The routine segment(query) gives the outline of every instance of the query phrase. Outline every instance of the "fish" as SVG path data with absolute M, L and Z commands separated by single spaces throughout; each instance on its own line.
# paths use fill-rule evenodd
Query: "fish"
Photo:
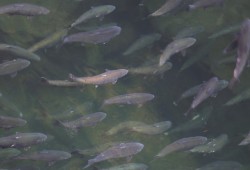
M 186 37 L 188 38 L 177 39 L 168 44 L 165 48 L 160 56 L 159 65 L 160 66 L 162 66 L 165 62 L 169 60 L 172 55 L 192 46 L 196 41 L 196 39 L 190 37 Z
M 16 134 L 0 138 L 0 147 L 5 148 L 11 148 L 9 147 L 16 148 L 21 148 L 28 147 L 32 145 L 38 144 L 44 142 L 47 138 L 48 137 L 44 134 L 40 133 L 16 133 Z
M 176 36 L 172 38 L 174 39 L 173 40 L 185 38 L 190 37 L 192 37 L 197 34 L 204 31 L 206 29 L 202 26 L 195 26 L 191 27 L 187 27 L 178 32 Z
M 68 33 L 69 29 L 65 28 L 63 29 L 61 29 L 55 32 L 49 36 L 36 43 L 27 49 L 28 51 L 34 53 L 32 52 L 38 51 L 38 50 L 52 45 L 57 43 L 63 39 Z
M 250 89 L 247 89 L 245 90 L 234 97 L 225 103 L 224 106 L 231 106 L 233 105 L 249 99 L 250 97 Z
M 116 166 L 109 168 L 99 169 L 102 170 L 147 170 L 148 168 L 148 166 L 142 163 L 126 163 L 128 164 L 124 164 Z
M 69 79 L 75 82 L 78 82 L 84 84 L 88 84 L 101 85 L 109 83 L 115 84 L 119 78 L 123 77 L 128 74 L 128 70 L 124 69 L 117 69 L 115 70 L 107 70 L 103 73 L 98 75 L 87 77 L 77 77 L 71 74 L 69 74 Z
M 109 136 L 114 135 L 122 131 L 128 130 L 132 130 L 134 128 L 132 127 L 147 125 L 147 124 L 142 122 L 136 121 L 126 121 L 121 123 L 120 123 L 117 125 L 113 127 L 105 133 L 105 134 Z
M 83 84 L 78 82 L 76 82 L 65 80 L 50 80 L 44 77 L 39 78 L 41 79 L 41 82 L 49 85 L 60 87 L 70 87 L 83 86 Z
M 183 114 L 186 116 L 187 116 L 190 111 L 194 109 L 201 103 L 209 97 L 214 95 L 218 92 L 217 89 L 218 84 L 219 80 L 217 77 L 213 77 L 208 80 L 208 81 L 203 83 L 203 84 L 200 88 L 193 101 L 191 104 L 190 108 Z
M 78 25 L 83 22 L 85 22 L 90 19 L 95 18 L 102 17 L 112 12 L 116 9 L 116 7 L 112 5 L 100 5 L 102 6 L 97 6 L 93 7 L 89 10 L 84 13 L 73 22 L 70 26 L 72 28 Z
M 0 149 L 0 160 L 4 160 L 9 159 L 15 157 L 20 154 L 21 154 L 21 151 L 15 148 L 7 148 L 3 149 Z
M 6 61 L 0 64 L 0 75 L 16 75 L 17 72 L 24 69 L 30 65 L 30 61 L 23 59 L 13 59 L 15 60 Z
M 53 163 L 57 161 L 64 160 L 71 158 L 71 154 L 67 152 L 58 150 L 44 150 L 40 151 L 31 153 L 27 153 L 19 155 L 20 156 L 15 157 L 16 160 L 26 160 L 43 161 Z
M 148 16 L 154 16 L 152 17 L 159 16 L 160 16 L 168 12 L 169 12 L 178 6 L 182 1 L 183 0 L 167 0 L 161 7 L 151 14 Z
M 8 129 L 16 127 L 24 126 L 27 122 L 26 120 L 20 118 L 5 116 L 0 116 L 0 127 L 6 129 Z
M 158 64 L 154 64 L 145 66 L 141 66 L 133 68 L 130 68 L 128 69 L 131 74 L 135 74 L 148 75 L 155 75 L 162 74 L 167 71 L 171 69 L 172 69 L 173 64 L 171 62 L 167 62 L 161 66 L 158 66 Z
M 193 10 L 199 8 L 207 8 L 211 6 L 218 5 L 222 5 L 224 2 L 224 0 L 197 0 L 197 1 L 190 5 L 189 6 L 189 10 Z
M 213 110 L 213 107 L 211 106 L 207 106 L 201 110 L 199 114 L 196 114 L 199 116 L 195 119 L 192 119 L 182 124 L 177 127 L 176 127 L 169 131 L 164 133 L 164 135 L 168 135 L 176 133 L 184 133 L 193 130 L 197 129 L 202 128 L 206 125 L 210 117 Z
M 105 113 L 101 112 L 97 112 L 95 113 L 87 114 L 75 120 L 62 122 L 63 121 L 59 121 L 61 125 L 65 127 L 66 128 L 73 129 L 71 130 L 76 130 L 82 127 L 94 126 L 95 125 L 99 122 L 100 122 L 108 115 Z
M 119 35 L 121 31 L 121 27 L 117 26 L 107 26 L 109 27 L 100 28 L 93 30 L 85 32 L 81 32 L 73 34 L 70 35 L 65 37 L 63 40 L 63 44 L 78 42 L 80 42 L 82 45 L 87 44 L 100 44 L 100 43 L 104 44 L 111 40 L 113 38 Z
M 237 145 L 243 146 L 244 145 L 248 145 L 250 142 L 250 131 L 247 136 L 246 136 L 244 140 L 243 140 Z
M 229 142 L 228 137 L 228 135 L 226 134 L 221 134 L 221 135 L 216 138 L 215 138 L 208 142 L 203 145 L 200 145 L 195 147 L 190 150 L 190 152 L 203 153 L 212 153 L 216 152 L 220 150 Z
M 129 157 L 135 155 L 140 152 L 141 152 L 144 146 L 142 143 L 134 142 L 129 142 L 127 143 L 121 143 L 112 147 L 109 148 L 95 157 L 95 158 L 88 160 L 88 164 L 82 169 L 84 169 L 96 163 L 107 160 L 116 158 L 120 158 Z
M 233 78 L 230 80 L 229 87 L 231 90 L 237 81 L 238 81 L 240 76 L 246 65 L 248 60 L 249 60 L 250 44 L 250 19 L 245 19 L 247 20 L 244 20 L 241 26 L 240 31 L 236 40 L 238 45 L 237 46 L 237 59 L 235 68 L 233 74 Z
M 51 12 L 50 11 L 50 10 L 42 6 L 34 5 L 36 4 L 24 3 L 12 3 L 14 4 L 3 5 L 5 6 L 0 6 L 0 14 L 17 15 L 31 16 L 46 15 Z
M 29 51 L 28 50 L 18 46 L 6 44 L 0 44 L 0 52 L 6 52 L 8 54 L 18 57 L 30 60 L 40 61 L 41 60 L 40 56 L 37 55 Z
M 152 44 L 156 41 L 158 40 L 162 37 L 161 34 L 157 33 L 153 33 L 149 34 L 142 36 L 138 39 L 133 42 L 123 54 L 124 56 L 129 55 L 135 52 L 148 46 Z
M 244 167 L 241 164 L 235 161 L 216 161 L 211 163 L 210 163 L 206 165 L 196 169 L 197 170 L 240 170 Z
M 221 31 L 214 33 L 207 38 L 209 39 L 214 39 L 227 34 L 232 32 L 240 30 L 240 24 L 236 24 L 238 25 L 233 25 L 223 29 Z
M 114 104 L 135 104 L 139 106 L 139 107 L 143 105 L 142 104 L 148 101 L 150 101 L 156 97 L 152 94 L 146 93 L 129 93 L 131 94 L 126 94 L 113 97 L 109 98 L 110 99 L 105 99 L 102 106 L 104 106 Z
M 170 128 L 171 128 L 172 124 L 170 121 L 162 121 L 164 122 L 160 122 L 149 125 L 138 125 L 132 126 L 132 131 L 148 135 L 155 135 L 160 134 L 166 131 Z
M 196 137 L 192 137 L 182 138 L 178 140 L 177 140 L 163 148 L 155 157 L 156 158 L 164 157 L 165 156 L 171 153 L 183 150 L 187 150 L 199 145 L 203 144 L 207 142 L 207 138 L 202 136 L 194 136 Z

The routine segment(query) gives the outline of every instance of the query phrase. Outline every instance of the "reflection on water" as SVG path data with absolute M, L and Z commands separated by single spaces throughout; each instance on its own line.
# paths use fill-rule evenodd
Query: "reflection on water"
M 203 9 L 187 10 L 189 4 L 193 4 L 194 0 L 183 1 L 164 15 L 160 16 L 148 16 L 165 4 L 164 0 L 151 1 L 147 0 L 86 0 L 82 1 L 76 0 L 26 0 L 25 2 L 44 6 L 50 10 L 50 14 L 39 16 L 29 17 L 14 15 L 0 15 L 0 38 L 2 43 L 13 45 L 28 49 L 38 42 L 53 35 L 56 39 L 49 39 L 45 48 L 31 48 L 34 53 L 41 57 L 41 61 L 31 61 L 30 66 L 18 72 L 16 76 L 5 75 L 0 77 L 0 107 L 1 115 L 17 117 L 24 119 L 28 122 L 23 126 L 10 129 L 0 129 L 1 137 L 13 135 L 17 132 L 34 132 L 46 134 L 48 138 L 45 142 L 25 148 L 18 148 L 21 153 L 31 153 L 44 150 L 60 150 L 72 153 L 72 158 L 60 161 L 53 164 L 40 161 L 20 160 L 1 156 L 0 167 L 8 169 L 81 169 L 87 165 L 87 160 L 92 159 L 94 155 L 85 155 L 75 152 L 93 148 L 101 149 L 102 144 L 121 142 L 139 142 L 144 144 L 143 150 L 132 158 L 130 163 L 144 163 L 151 169 L 193 170 L 215 161 L 236 161 L 243 165 L 245 169 L 250 169 L 249 158 L 250 154 L 249 146 L 242 146 L 238 145 L 249 132 L 249 110 L 248 99 L 230 106 L 223 105 L 250 86 L 249 71 L 247 67 L 243 72 L 238 83 L 232 90 L 225 89 L 204 101 L 185 118 L 184 113 L 189 107 L 192 102 L 192 98 L 182 99 L 176 107 L 173 103 L 184 91 L 216 76 L 223 80 L 230 80 L 235 66 L 233 59 L 231 63 L 217 63 L 237 54 L 235 51 L 225 55 L 223 50 L 234 38 L 243 20 L 250 17 L 249 8 L 250 4 L 249 0 L 225 0 L 224 5 Z M 216 152 L 200 153 L 192 153 L 188 151 L 176 152 L 155 160 L 155 155 L 167 145 L 179 139 L 197 136 L 207 136 L 208 142 L 225 133 L 228 137 L 227 143 Z M 138 74 L 132 72 L 118 80 L 115 84 L 93 85 L 82 85 L 75 87 L 64 87 L 54 86 L 41 82 L 40 78 L 45 77 L 49 80 L 67 80 L 70 73 L 81 77 L 98 75 L 105 72 L 105 69 L 113 70 L 120 69 L 136 70 L 138 67 L 142 73 Z M 99 44 L 85 44 L 79 43 L 63 44 L 62 39 L 66 35 L 93 30 L 112 25 L 121 27 L 121 33 L 109 41 Z M 154 125 L 158 122 L 171 121 L 172 126 L 167 133 L 152 135 L 131 130 L 124 130 L 114 135 L 106 135 L 108 130 L 121 123 L 131 121 L 142 122 L 146 125 Z M 167 64 L 171 65 L 168 69 L 154 70 L 159 62 L 159 57 L 165 47 L 177 37 L 191 37 L 196 39 L 195 44 L 184 51 L 172 55 Z M 57 120 L 69 121 L 74 120 L 84 115 L 96 112 L 102 112 L 107 113 L 107 117 L 93 126 L 80 128 L 73 131 L 57 124 Z M 104 100 L 116 96 L 129 93 L 149 93 L 155 96 L 153 100 L 143 104 L 137 105 L 118 104 L 102 106 Z M 81 15 L 92 7 L 102 5 L 115 5 L 115 10 L 102 17 L 94 18 L 70 28 L 69 26 Z M 94 164 L 100 169 L 127 163 L 127 159 L 114 159 Z M 127 55 L 122 55 L 132 44 L 140 39 L 143 40 L 137 49 Z M 1 62 L 14 59 L 12 55 L 1 52 Z M 151 34 L 160 34 L 161 38 L 151 39 L 147 42 L 147 38 L 141 38 Z M 17 2 L 13 0 L 1 0 L 0 5 Z

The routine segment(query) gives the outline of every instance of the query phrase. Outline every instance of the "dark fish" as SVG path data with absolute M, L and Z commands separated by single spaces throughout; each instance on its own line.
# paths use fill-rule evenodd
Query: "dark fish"
M 60 121 L 61 124 L 65 127 L 71 129 L 77 129 L 83 127 L 93 126 L 97 124 L 97 123 L 101 121 L 105 118 L 107 114 L 102 112 L 95 112 L 97 113 L 93 113 L 85 115 L 77 119 L 72 121 L 62 122 Z
M 63 151 L 55 150 L 42 150 L 42 151 L 31 153 L 22 154 L 16 157 L 15 158 L 15 159 L 22 160 L 28 160 L 43 161 L 50 162 L 52 163 L 57 161 L 64 160 L 71 158 L 71 154 L 67 152 Z
M 222 5 L 224 2 L 224 0 L 199 0 L 194 3 L 190 5 L 189 4 L 189 9 L 192 10 L 199 8 L 205 8 L 215 5 Z
M 236 65 L 234 70 L 233 77 L 230 82 L 229 84 L 229 88 L 231 88 L 235 85 L 236 81 L 238 81 L 240 76 L 242 72 L 245 67 L 246 64 L 249 59 L 250 45 L 250 19 L 246 19 L 242 24 L 240 30 L 237 40 L 236 40 L 238 45 L 237 52 L 237 58 Z
M 121 143 L 112 147 L 111 147 L 105 151 L 96 156 L 95 158 L 88 160 L 88 164 L 82 169 L 84 169 L 96 163 L 107 160 L 117 158 L 121 158 L 128 157 L 134 155 L 138 153 L 143 149 L 144 145 L 140 143 L 135 142 L 132 142 L 128 143 Z
M 139 125 L 132 127 L 132 131 L 148 135 L 155 135 L 160 134 L 164 132 L 170 128 L 171 128 L 172 124 L 170 121 L 162 121 L 164 122 L 160 122 L 148 125 L 147 124 L 145 125 Z
M 82 32 L 73 34 L 68 36 L 64 38 L 63 42 L 64 44 L 67 43 L 79 42 L 83 44 L 93 44 L 106 43 L 113 38 L 120 34 L 121 30 L 121 28 L 117 26 L 111 26 L 109 27 L 101 28 L 94 30 L 86 32 Z
M 19 71 L 29 66 L 30 65 L 30 61 L 23 59 L 14 59 L 16 60 L 7 61 L 0 64 L 0 75 L 13 75 L 17 73 L 17 71 Z
M 241 102 L 246 100 L 250 99 L 250 89 L 247 89 L 238 94 L 223 105 L 227 106 L 230 106 Z
M 219 91 L 217 91 L 217 85 L 218 87 L 219 79 L 217 77 L 213 77 L 210 79 L 201 86 L 192 103 L 190 107 L 186 113 L 183 114 L 186 116 L 187 116 L 190 111 L 194 109 L 201 103 L 209 97 L 213 95 L 217 95 L 215 94 Z
M 22 152 L 17 149 L 13 148 L 6 148 L 4 149 L 0 149 L 0 160 L 3 160 L 12 158 L 20 154 Z
M 216 161 L 211 163 L 210 163 L 202 167 L 195 169 L 198 170 L 240 170 L 244 167 L 241 164 L 235 161 Z
M 177 140 L 174 142 L 168 145 L 159 152 L 156 156 L 157 157 L 163 157 L 171 153 L 178 151 L 190 149 L 196 146 L 206 143 L 207 139 L 206 137 L 200 136 L 195 136 L 197 137 L 192 137 L 184 138 Z
M 40 57 L 37 55 L 23 48 L 17 46 L 5 44 L 0 44 L 0 52 L 5 52 L 11 55 L 13 55 L 17 57 L 23 58 L 31 60 L 40 61 Z
M 196 26 L 192 27 L 187 27 L 178 32 L 176 36 L 172 38 L 175 40 L 176 39 L 180 39 L 188 37 L 192 37 L 199 33 L 204 31 L 206 29 L 202 26 Z
M 74 75 L 70 74 L 69 75 L 69 79 L 71 79 L 73 81 L 78 82 L 84 84 L 89 84 L 100 85 L 110 83 L 114 84 L 118 81 L 116 80 L 124 76 L 128 73 L 128 70 L 124 69 L 118 69 L 116 70 L 108 70 L 105 72 L 101 74 L 95 76 L 87 77 L 75 77 Z
M 153 94 L 145 93 L 129 93 L 131 94 L 126 94 L 117 96 L 107 99 L 104 100 L 103 105 L 103 106 L 107 105 L 116 104 L 135 104 L 140 106 L 141 105 L 146 102 L 151 100 L 154 99 L 155 96 Z
M 170 62 L 166 62 L 164 65 L 160 66 L 158 64 L 154 64 L 145 66 L 141 66 L 133 68 L 130 68 L 129 71 L 131 74 L 135 74 L 150 75 L 155 75 L 162 74 L 166 71 L 167 71 L 171 69 L 173 64 Z
M 13 3 L 15 4 L 11 4 L 3 6 L 0 7 L 0 14 L 18 15 L 30 16 L 45 15 L 49 13 L 50 12 L 49 9 L 48 9 L 44 7 L 33 4 L 25 3 Z
M 7 129 L 16 127 L 20 126 L 24 126 L 27 122 L 26 120 L 19 118 L 12 117 L 6 116 L 0 116 L 0 127 L 3 128 Z
M 148 166 L 144 164 L 140 163 L 126 163 L 128 164 L 124 164 L 116 166 L 110 168 L 100 169 L 101 170 L 144 170 L 148 169 Z
M 5 148 L 11 147 L 16 148 L 21 148 L 26 147 L 37 144 L 44 142 L 47 138 L 47 136 L 41 133 L 16 133 L 16 134 L 5 137 L 1 137 L 0 140 L 0 147 Z
M 61 87 L 71 87 L 82 86 L 83 84 L 78 82 L 74 82 L 66 80 L 50 80 L 44 77 L 41 77 L 41 82 L 45 83 L 49 85 Z

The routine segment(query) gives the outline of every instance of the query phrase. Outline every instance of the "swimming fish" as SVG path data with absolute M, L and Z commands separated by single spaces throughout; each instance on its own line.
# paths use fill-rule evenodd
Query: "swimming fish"
M 7 116 L 0 116 L 0 127 L 6 129 L 17 127 L 24 126 L 27 122 L 26 120 L 19 118 Z
M 13 59 L 15 60 L 6 61 L 0 64 L 0 75 L 14 75 L 19 71 L 24 69 L 30 65 L 30 61 L 23 59 Z
M 199 8 L 207 8 L 214 5 L 222 5 L 224 2 L 224 0 L 197 0 L 197 1 L 190 5 L 189 6 L 189 10 L 193 10 Z

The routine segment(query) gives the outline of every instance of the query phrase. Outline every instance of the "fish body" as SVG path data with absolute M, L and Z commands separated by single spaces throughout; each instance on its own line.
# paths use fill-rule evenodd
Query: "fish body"
M 45 83 L 49 85 L 61 87 L 72 87 L 81 86 L 84 84 L 77 82 L 76 82 L 65 80 L 50 80 L 44 77 L 41 77 L 41 82 Z
M 84 169 L 96 163 L 107 160 L 117 158 L 122 158 L 132 156 L 138 153 L 143 150 L 144 145 L 140 143 L 136 142 L 129 142 L 127 143 L 121 143 L 112 147 L 109 148 L 105 151 L 96 156 L 95 158 L 88 160 L 88 164 L 82 169 Z
M 144 170 L 148 169 L 148 166 L 144 164 L 140 163 L 126 163 L 128 164 L 124 164 L 116 166 L 110 168 L 100 169 L 101 170 Z
M 240 25 L 232 25 L 234 26 L 230 26 L 224 29 L 223 29 L 220 31 L 209 36 L 208 38 L 211 39 L 217 38 L 224 35 L 232 32 L 237 31 L 240 29 Z
M 233 73 L 233 77 L 231 80 L 229 84 L 229 88 L 232 88 L 239 79 L 239 78 L 249 59 L 250 47 L 250 19 L 246 19 L 242 24 L 240 30 L 237 40 L 237 56 L 236 65 Z
M 55 150 L 42 150 L 42 151 L 31 153 L 22 154 L 16 157 L 15 158 L 15 159 L 22 160 L 33 160 L 38 161 L 53 162 L 57 161 L 64 160 L 71 158 L 71 154 L 67 152 L 63 151 Z
M 47 136 L 41 133 L 16 133 L 16 134 L 5 137 L 1 137 L 0 140 L 0 147 L 5 148 L 13 147 L 14 148 L 21 148 L 26 147 L 37 144 L 44 142 L 47 138 Z
M 168 12 L 169 12 L 178 6 L 182 1 L 183 0 L 167 0 L 161 7 L 151 14 L 148 16 L 160 16 Z
M 224 104 L 226 106 L 230 106 L 241 102 L 246 100 L 250 98 L 250 89 L 247 89 L 245 90 L 239 94 L 234 97 Z
M 240 170 L 244 167 L 241 164 L 235 161 L 216 161 L 211 163 L 210 163 L 202 167 L 195 169 L 198 170 Z
M 170 128 L 171 128 L 172 124 L 170 121 L 162 121 L 164 122 L 160 122 L 149 125 L 138 125 L 133 126 L 131 130 L 135 132 L 136 132 L 148 135 L 155 135 L 160 134 L 164 132 Z
M 165 64 L 159 67 L 158 64 L 149 65 L 145 66 L 142 66 L 134 68 L 130 68 L 129 71 L 131 74 L 135 74 L 150 75 L 162 74 L 166 71 L 170 70 L 171 69 L 173 64 L 170 62 L 166 62 Z
M 50 10 L 44 7 L 33 4 L 25 3 L 15 3 L 7 5 L 3 6 L 0 6 L 0 14 L 18 15 L 30 16 L 45 15 L 49 13 L 50 11 Z
M 141 105 L 146 102 L 151 100 L 154 99 L 154 95 L 153 94 L 145 93 L 129 93 L 131 94 L 126 94 L 117 96 L 107 99 L 104 100 L 103 105 L 120 104 L 134 104 Z
M 178 33 L 174 38 L 173 36 L 174 41 L 176 39 L 180 39 L 188 37 L 192 37 L 197 34 L 204 31 L 206 29 L 202 26 L 196 26 L 192 27 L 189 27 L 185 28 L 179 32 Z
M 188 38 L 177 39 L 168 44 L 161 55 L 160 56 L 159 66 L 162 66 L 165 62 L 169 60 L 172 55 L 179 52 L 184 50 L 184 49 L 188 48 L 193 45 L 196 41 L 196 39 L 188 37 Z
M 37 55 L 23 48 L 17 46 L 5 44 L 0 44 L 0 52 L 5 52 L 12 55 L 22 58 L 24 58 L 30 60 L 40 61 L 40 57 Z
M 179 139 L 163 148 L 156 156 L 157 157 L 163 157 L 171 153 L 183 150 L 186 150 L 194 147 L 198 145 L 200 145 L 206 143 L 207 139 L 206 137 L 201 136 L 197 136 L 195 137 L 191 137 Z
M 3 160 L 12 158 L 20 154 L 22 152 L 17 149 L 13 148 L 6 148 L 4 149 L 0 149 L 0 160 Z
M 205 8 L 216 5 L 222 5 L 224 2 L 224 0 L 199 0 L 193 3 L 194 4 L 189 5 L 189 10 L 193 10 L 199 8 Z
M 124 69 L 118 69 L 116 70 L 108 70 L 105 72 L 101 74 L 95 76 L 87 77 L 75 77 L 74 75 L 70 74 L 69 77 L 72 81 L 78 82 L 84 84 L 88 84 L 101 85 L 109 83 L 115 84 L 119 78 L 123 77 L 124 76 L 128 73 L 128 70 Z
M 161 38 L 161 34 L 157 33 L 153 33 L 151 34 L 145 35 L 136 40 L 135 41 L 135 42 L 131 44 L 128 48 L 123 54 L 124 56 L 129 55 L 136 51 L 137 51 L 152 44 L 156 41 L 160 39 Z
M 247 136 L 246 136 L 244 140 L 241 141 L 238 145 L 242 146 L 243 145 L 248 145 L 250 142 L 250 131 Z
M 203 144 L 205 145 L 200 145 L 195 147 L 190 150 L 191 152 L 206 153 L 213 153 L 218 151 L 224 147 L 228 142 L 228 136 L 227 134 L 223 134 L 219 136 L 218 137 L 213 139 L 207 143 Z
M 104 16 L 114 11 L 116 7 L 112 5 L 102 5 L 100 6 L 92 7 L 91 9 L 82 14 L 78 19 L 71 24 L 71 27 L 76 27 L 74 26 L 81 24 L 79 23 L 85 22 L 90 19 Z
M 23 59 L 15 59 L 13 60 L 4 62 L 0 64 L 0 75 L 8 75 L 15 74 L 16 72 L 21 70 L 29 66 L 30 65 L 30 61 Z
M 64 38 L 68 33 L 68 29 L 63 29 L 58 31 L 57 31 L 51 35 L 40 41 L 36 43 L 26 50 L 28 50 L 30 52 L 34 52 L 38 50 L 52 45 L 55 44 Z
M 94 30 L 85 32 L 81 32 L 77 33 L 67 36 L 63 39 L 63 43 L 65 44 L 68 43 L 79 42 L 83 44 L 95 44 L 106 43 L 113 38 L 120 34 L 121 30 L 121 27 L 115 26 L 111 26 L 107 27 L 101 28 Z
M 102 112 L 95 112 L 97 113 L 93 113 L 85 115 L 77 119 L 72 121 L 62 122 L 60 121 L 61 124 L 65 127 L 71 129 L 77 129 L 83 127 L 93 126 L 97 124 L 97 123 L 101 121 L 105 118 L 107 114 Z
M 104 134 L 109 135 L 113 135 L 125 130 L 132 130 L 133 128 L 134 127 L 144 125 L 148 125 L 142 122 L 136 121 L 126 121 L 121 123 L 120 123 L 117 125 L 113 127 Z
M 0 127 L 3 128 L 7 129 L 21 126 L 24 126 L 27 122 L 26 120 L 19 118 L 12 117 L 6 116 L 0 116 Z

